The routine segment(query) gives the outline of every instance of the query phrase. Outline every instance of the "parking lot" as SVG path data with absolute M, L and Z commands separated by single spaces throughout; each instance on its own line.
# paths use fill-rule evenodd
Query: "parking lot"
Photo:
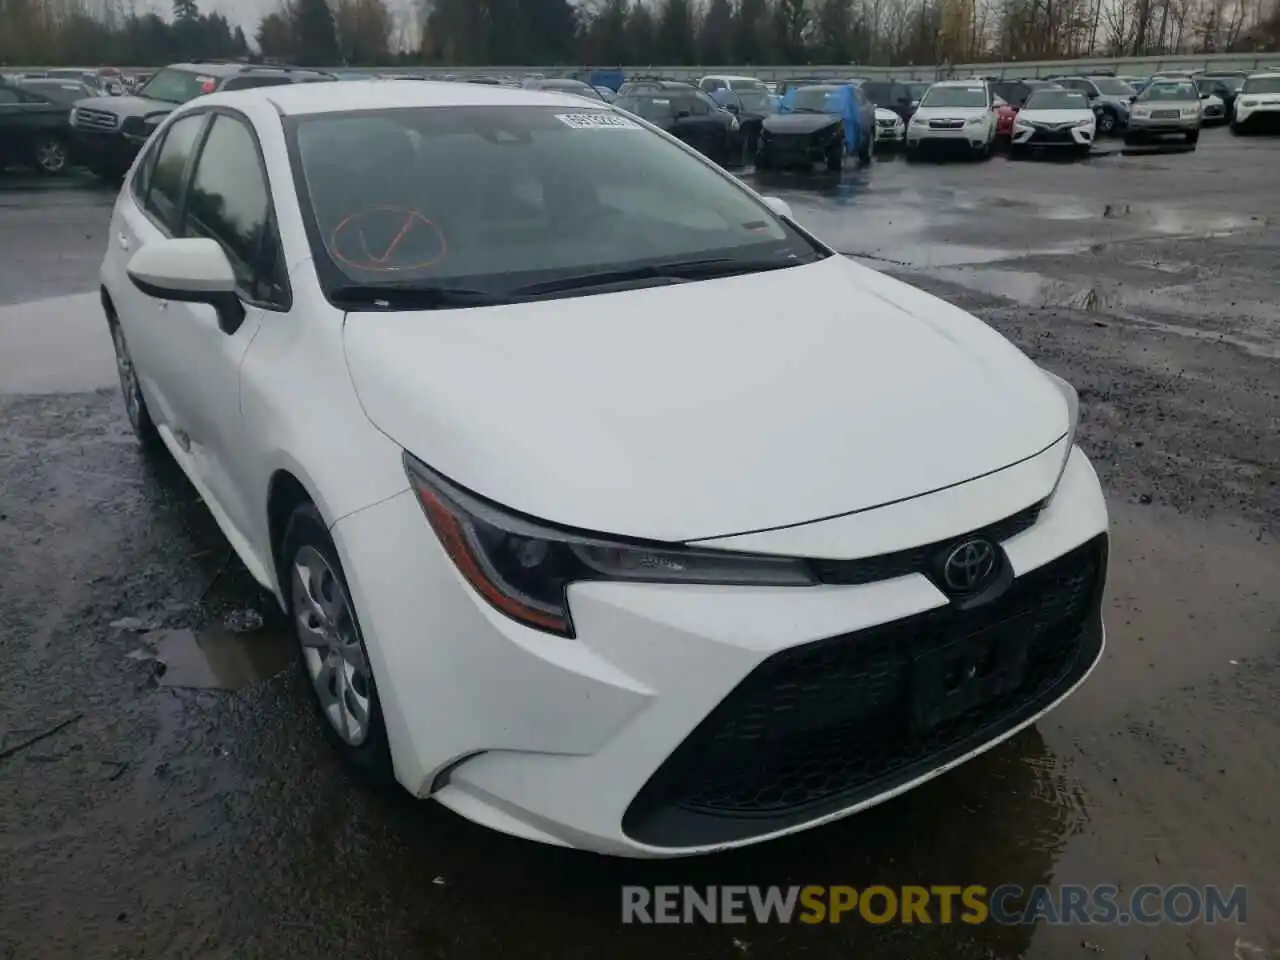
M 655 863 L 605 859 L 507 839 L 398 792 L 379 794 L 350 783 L 319 736 L 274 603 L 255 586 L 176 467 L 144 461 L 127 424 L 95 290 L 113 194 L 90 180 L 0 175 L 0 665 L 7 680 L 0 722 L 0 957 L 310 958 L 314 957 L 833 958 L 1280 958 L 1280 819 L 1280 543 L 1280 141 L 1207 129 L 1196 151 L 1123 151 L 1111 140 L 1089 161 L 914 163 L 889 155 L 841 174 L 742 174 L 759 191 L 787 199 L 798 219 L 842 252 L 967 308 L 1080 389 L 1081 436 L 1109 495 L 1113 538 L 1105 657 L 1088 684 L 1043 721 L 978 759 L 878 808 L 808 833 L 727 855 Z M 1006 927 L 994 925 L 621 926 L 620 884 L 741 884 L 1186 884 L 1248 887 L 1247 924 Z M 203 660 L 188 639 L 216 637 L 226 657 Z

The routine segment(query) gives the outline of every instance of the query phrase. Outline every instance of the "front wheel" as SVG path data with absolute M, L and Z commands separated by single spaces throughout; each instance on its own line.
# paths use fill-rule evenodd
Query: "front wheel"
M 1104 110 L 1101 114 L 1098 115 L 1096 124 L 1099 135 L 1109 135 L 1115 130 L 1117 123 L 1117 119 L 1114 113 L 1108 110 Z
M 1245 127 L 1233 120 L 1230 123 L 1229 128 L 1232 134 L 1236 136 L 1243 136 L 1247 135 L 1247 131 Z
M 826 159 L 826 169 L 830 172 L 838 172 L 843 169 L 844 161 L 844 145 L 838 148 L 834 148 L 828 152 Z
M 364 780 L 382 785 L 394 782 L 394 772 L 380 703 L 351 595 L 335 547 L 324 522 L 315 507 L 308 503 L 298 506 L 287 523 L 280 553 L 284 563 L 280 578 L 295 636 L 298 640 L 303 673 L 311 689 L 313 703 L 321 715 L 325 732 L 345 765 Z
M 1188 131 L 1186 137 L 1186 143 L 1193 146 L 1198 142 L 1200 130 Z
M 70 153 L 68 142 L 61 137 L 50 133 L 38 139 L 34 148 L 34 158 L 36 167 L 44 174 L 54 176 L 64 174 L 70 165 L 69 157 Z

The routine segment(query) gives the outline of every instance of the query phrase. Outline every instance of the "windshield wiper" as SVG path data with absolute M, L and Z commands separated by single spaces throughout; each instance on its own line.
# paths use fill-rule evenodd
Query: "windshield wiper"
M 760 272 L 794 266 L 810 262 L 810 258 L 790 257 L 782 260 L 747 260 L 731 258 L 710 258 L 575 275 L 517 288 L 510 292 L 513 297 L 523 299 L 592 288 L 650 281 L 658 283 L 675 283 Z
M 329 291 L 329 301 L 345 309 L 371 309 L 430 310 L 500 305 L 515 302 L 516 298 L 479 290 L 405 284 L 353 284 L 338 286 Z

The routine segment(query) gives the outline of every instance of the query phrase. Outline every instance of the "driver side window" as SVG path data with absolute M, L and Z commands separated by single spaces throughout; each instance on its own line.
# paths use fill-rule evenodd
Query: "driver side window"
M 245 122 L 228 114 L 216 114 L 197 162 L 188 195 L 182 235 L 215 240 L 224 249 L 233 267 L 239 289 L 246 300 L 266 306 L 287 309 L 289 297 L 283 270 L 283 258 L 274 224 L 267 177 L 253 133 Z

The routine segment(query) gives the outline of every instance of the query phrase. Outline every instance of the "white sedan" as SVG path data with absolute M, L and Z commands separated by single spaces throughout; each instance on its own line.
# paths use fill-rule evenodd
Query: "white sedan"
M 893 144 L 900 145 L 906 140 L 906 127 L 902 118 L 894 111 L 878 106 L 875 110 L 875 140 L 877 144 Z
M 1016 115 L 1010 142 L 1010 158 L 1017 158 L 1034 149 L 1069 150 L 1087 156 L 1091 151 L 1096 136 L 1097 118 L 1085 94 L 1075 90 L 1051 88 L 1040 88 L 1033 91 Z
M 793 221 L 784 202 L 761 197 L 672 137 L 627 114 L 568 95 L 480 85 L 353 83 L 265 88 L 203 97 L 171 113 L 135 163 L 114 207 L 101 287 L 129 417 L 144 446 L 167 448 L 190 478 L 246 567 L 290 616 L 321 724 L 348 765 L 499 830 L 553 844 L 648 858 L 708 852 L 788 834 L 856 812 L 939 775 L 1027 726 L 1073 691 L 1100 659 L 1108 518 L 1098 479 L 1076 442 L 1077 394 L 966 312 L 840 256 Z

